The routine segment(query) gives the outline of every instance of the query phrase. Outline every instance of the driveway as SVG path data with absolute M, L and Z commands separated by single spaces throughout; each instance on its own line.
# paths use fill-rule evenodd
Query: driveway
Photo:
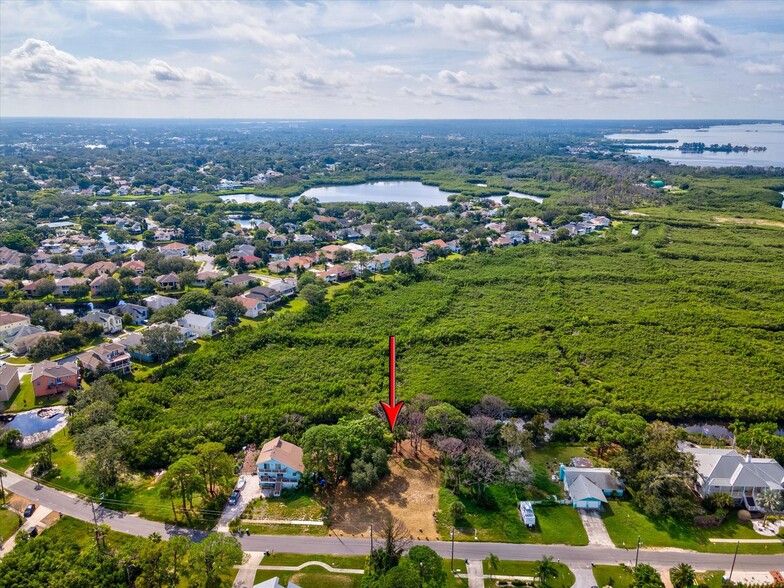
M 609 547 L 611 548 L 615 546 L 608 533 L 598 510 L 582 509 L 577 509 L 581 520 L 588 536 L 589 541 L 589 545 L 594 546 Z
M 249 503 L 253 500 L 261 497 L 261 490 L 258 476 L 250 474 L 244 474 L 246 482 L 244 487 L 240 492 L 240 498 L 235 506 L 226 505 L 215 529 L 217 532 L 228 532 L 228 523 L 241 515 Z
M 2 549 L 0 549 L 0 558 L 1 558 L 15 547 L 16 534 L 21 530 L 29 531 L 33 528 L 39 525 L 52 511 L 52 510 L 44 506 L 39 505 L 30 517 L 25 519 L 20 529 L 5 541 L 2 545 Z

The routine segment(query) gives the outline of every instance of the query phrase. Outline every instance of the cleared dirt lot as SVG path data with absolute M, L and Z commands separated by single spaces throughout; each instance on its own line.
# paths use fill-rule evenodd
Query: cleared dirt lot
M 382 481 L 368 494 L 355 493 L 343 485 L 337 492 L 332 519 L 332 531 L 338 535 L 369 537 L 370 524 L 374 527 L 375 537 L 382 522 L 391 515 L 401 520 L 409 530 L 413 539 L 437 539 L 435 520 L 433 515 L 438 509 L 439 469 L 435 451 L 425 443 L 415 459 L 408 441 L 401 444 L 401 453 L 395 453 L 390 460 L 391 474 Z

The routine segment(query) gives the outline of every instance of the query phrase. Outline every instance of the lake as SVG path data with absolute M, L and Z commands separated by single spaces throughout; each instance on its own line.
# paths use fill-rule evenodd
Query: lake
M 622 133 L 607 135 L 606 139 L 621 140 L 631 143 L 636 140 L 677 140 L 677 143 L 667 144 L 677 147 L 683 143 L 701 142 L 707 145 L 714 144 L 720 145 L 729 143 L 735 146 L 766 147 L 767 151 L 719 153 L 710 152 L 694 153 L 683 153 L 677 150 L 655 149 L 627 149 L 628 154 L 663 159 L 672 163 L 706 167 L 751 166 L 765 167 L 770 166 L 784 166 L 784 124 L 776 123 L 763 124 L 735 125 L 719 125 L 701 129 L 673 129 L 651 134 L 637 133 Z
M 320 203 L 348 202 L 401 202 L 410 204 L 416 202 L 424 207 L 433 206 L 445 206 L 450 204 L 448 197 L 450 193 L 441 191 L 437 187 L 425 185 L 419 182 L 409 181 L 397 182 L 376 182 L 353 185 L 319 187 L 310 189 L 304 192 L 302 196 L 318 199 Z M 255 203 L 269 201 L 268 197 L 251 194 L 220 195 L 223 201 L 233 200 L 239 203 Z M 532 200 L 541 204 L 543 198 L 515 192 L 510 192 L 510 196 Z M 502 197 L 490 197 L 492 201 L 500 202 Z

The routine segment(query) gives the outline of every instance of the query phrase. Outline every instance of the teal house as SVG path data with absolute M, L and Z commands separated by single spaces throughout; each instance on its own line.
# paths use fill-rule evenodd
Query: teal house
M 622 495 L 625 487 L 610 468 L 578 467 L 565 466 L 561 464 L 559 471 L 559 478 L 564 484 L 564 489 L 572 503 L 573 507 L 593 510 L 600 509 L 607 503 L 608 497 Z

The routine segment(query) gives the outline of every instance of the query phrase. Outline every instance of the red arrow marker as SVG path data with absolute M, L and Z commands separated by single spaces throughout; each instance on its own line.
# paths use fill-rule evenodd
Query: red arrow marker
M 397 418 L 404 403 L 403 401 L 395 403 L 395 336 L 389 337 L 389 379 L 390 385 L 389 400 L 389 404 L 382 402 L 380 403 L 385 412 L 390 426 L 390 430 L 394 429 Z

